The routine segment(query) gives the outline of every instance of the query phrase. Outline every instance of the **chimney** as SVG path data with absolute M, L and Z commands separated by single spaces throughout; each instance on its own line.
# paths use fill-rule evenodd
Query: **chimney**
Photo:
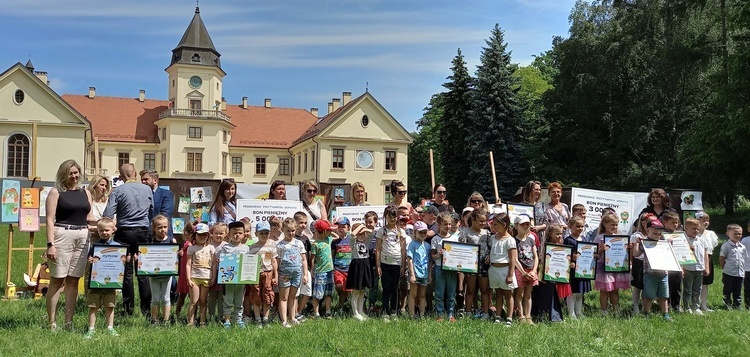
M 242 100 L 242 107 L 243 109 L 247 109 L 248 107 L 247 101 L 248 97 L 243 97 Z
M 352 93 L 350 92 L 343 92 L 342 95 L 342 106 L 344 106 L 348 104 L 351 100 L 351 97 Z
M 49 86 L 50 83 L 48 79 L 48 75 L 47 72 L 39 71 L 35 71 L 34 73 L 36 77 L 38 77 L 41 81 Z
M 89 87 L 89 92 L 88 96 L 90 99 L 94 99 L 96 95 L 96 88 L 94 87 Z
M 264 107 L 267 108 L 271 108 L 271 98 L 265 98 L 264 103 Z
M 328 110 L 327 114 L 329 114 L 333 112 L 333 104 L 332 102 L 328 102 Z
M 317 118 L 318 116 L 318 108 L 314 107 L 313 107 L 311 108 L 310 109 L 310 113 Z
M 139 90 L 139 102 L 144 102 L 145 100 L 145 90 Z
M 333 111 L 335 111 L 340 107 L 341 101 L 339 98 L 333 98 L 332 101 L 333 107 Z
M 221 102 L 221 111 L 226 111 L 227 103 L 226 98 L 224 97 L 222 97 Z

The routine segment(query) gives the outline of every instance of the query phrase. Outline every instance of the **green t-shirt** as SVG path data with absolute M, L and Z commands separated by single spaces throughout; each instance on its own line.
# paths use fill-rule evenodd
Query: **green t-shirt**
M 332 259 L 332 255 L 331 246 L 332 239 L 330 236 L 323 240 L 317 240 L 312 244 L 311 255 L 315 256 L 314 273 L 324 273 L 332 271 L 334 268 Z

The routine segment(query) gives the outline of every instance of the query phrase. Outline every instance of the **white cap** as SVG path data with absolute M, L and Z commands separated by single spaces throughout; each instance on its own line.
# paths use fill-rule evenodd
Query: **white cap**
M 525 214 L 520 214 L 522 215 L 517 216 L 514 221 L 514 225 L 517 225 L 526 223 L 530 223 L 530 218 L 529 216 Z

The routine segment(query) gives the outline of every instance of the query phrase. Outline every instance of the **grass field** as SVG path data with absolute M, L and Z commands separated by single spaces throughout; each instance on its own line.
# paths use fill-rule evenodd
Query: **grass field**
M 215 324 L 204 328 L 190 328 L 180 325 L 150 328 L 145 317 L 116 318 L 115 325 L 121 337 L 105 336 L 102 315 L 97 323 L 99 333 L 93 340 L 83 340 L 83 333 L 87 324 L 86 308 L 80 300 L 75 320 L 76 330 L 52 333 L 47 330 L 44 300 L 23 299 L 16 301 L 0 301 L 0 356 L 21 355 L 122 355 L 165 356 L 188 350 L 200 354 L 232 355 L 252 353 L 324 355 L 415 355 L 419 354 L 442 355 L 497 355 L 511 353 L 529 356 L 567 355 L 598 356 L 626 355 L 635 356 L 722 356 L 750 354 L 750 310 L 733 311 L 719 310 L 702 317 L 686 314 L 675 314 L 673 323 L 664 322 L 660 317 L 631 317 L 630 291 L 622 291 L 620 316 L 602 317 L 598 312 L 598 292 L 586 294 L 587 310 L 585 319 L 552 324 L 522 325 L 517 323 L 510 328 L 472 319 L 461 319 L 456 323 L 439 323 L 432 320 L 415 321 L 403 319 L 387 324 L 377 318 L 362 322 L 349 319 L 313 320 L 291 329 L 285 329 L 277 324 L 262 330 L 249 326 L 247 330 L 234 329 L 227 331 Z M 26 269 L 27 253 L 14 254 L 12 281 L 23 286 L 22 274 Z M 710 290 L 709 304 L 713 306 L 721 305 L 721 283 L 719 277 Z M 0 276 L 5 276 L 6 242 L 5 238 L 0 249 Z M 14 246 L 28 246 L 28 234 L 17 232 Z M 44 246 L 44 236 L 41 232 L 37 237 L 36 246 Z M 0 229 L 0 237 L 7 238 L 7 226 Z M 728 217 L 732 222 L 743 222 L 747 219 Z M 716 223 L 713 228 L 719 233 L 723 231 Z M 58 315 L 61 324 L 63 315 L 61 310 Z M 714 222 L 726 219 L 717 217 Z

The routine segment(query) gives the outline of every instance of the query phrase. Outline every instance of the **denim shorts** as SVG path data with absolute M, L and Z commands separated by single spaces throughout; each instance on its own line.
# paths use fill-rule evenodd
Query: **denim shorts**
M 328 271 L 330 272 L 315 273 L 315 276 L 313 284 L 313 291 L 312 298 L 319 300 L 326 296 L 331 296 L 334 288 L 333 271 Z
M 427 278 L 416 278 L 416 284 L 422 286 L 426 286 L 428 285 L 428 281 Z
M 280 271 L 279 274 L 278 285 L 282 288 L 287 288 L 293 286 L 299 288 L 301 281 L 301 269 L 297 270 L 289 269 L 291 270 Z
M 663 275 L 643 274 L 643 297 L 646 299 L 654 299 L 656 298 L 665 299 L 669 297 L 668 275 Z

